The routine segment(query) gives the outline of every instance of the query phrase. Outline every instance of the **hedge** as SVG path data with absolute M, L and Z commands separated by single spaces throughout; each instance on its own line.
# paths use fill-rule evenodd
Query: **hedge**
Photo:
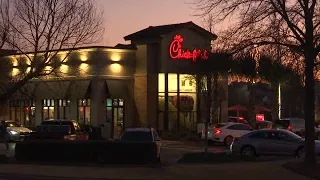
M 138 143 L 115 141 L 72 141 L 50 140 L 33 140 L 31 141 L 25 141 L 17 143 L 15 149 L 15 157 L 17 161 L 24 162 L 32 161 L 35 162 L 87 162 L 120 163 L 148 163 L 156 160 L 157 148 L 155 143 L 143 143 L 145 142 Z

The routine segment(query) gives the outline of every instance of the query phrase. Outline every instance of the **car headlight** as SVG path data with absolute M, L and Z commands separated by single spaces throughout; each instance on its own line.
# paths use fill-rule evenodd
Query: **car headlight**
M 9 133 L 13 135 L 17 135 L 19 133 L 15 131 L 10 130 L 12 131 L 9 131 Z

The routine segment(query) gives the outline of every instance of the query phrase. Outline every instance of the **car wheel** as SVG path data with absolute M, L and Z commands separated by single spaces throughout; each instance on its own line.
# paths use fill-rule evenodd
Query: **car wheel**
M 296 151 L 296 157 L 300 159 L 304 158 L 305 156 L 305 151 L 304 147 L 299 147 Z
M 232 136 L 227 136 L 224 140 L 224 145 L 229 146 L 231 145 L 234 139 Z
M 250 146 L 244 146 L 241 150 L 241 155 L 246 156 L 256 156 L 256 153 L 254 147 Z

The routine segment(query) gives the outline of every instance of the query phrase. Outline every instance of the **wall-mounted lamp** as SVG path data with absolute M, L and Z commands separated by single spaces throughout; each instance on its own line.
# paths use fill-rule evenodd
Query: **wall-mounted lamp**
M 110 59 L 113 61 L 120 61 L 121 60 L 121 56 L 117 53 L 112 53 Z
M 64 64 L 63 63 L 60 67 L 60 71 L 63 73 L 68 73 L 69 69 L 69 66 Z
M 123 67 L 121 67 L 123 66 L 118 63 L 112 63 L 110 66 L 110 70 L 114 73 L 120 73 L 121 72 Z
M 12 71 L 12 76 L 17 76 L 20 72 L 21 71 L 17 68 L 13 68 Z

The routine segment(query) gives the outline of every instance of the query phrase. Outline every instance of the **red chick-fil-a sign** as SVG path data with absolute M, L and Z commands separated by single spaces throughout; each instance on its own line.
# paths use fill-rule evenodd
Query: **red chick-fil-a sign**
M 199 58 L 207 60 L 208 58 L 208 54 L 207 50 L 205 50 L 195 49 L 190 51 L 189 49 L 183 49 L 182 44 L 182 43 L 184 40 L 182 36 L 180 35 L 175 35 L 175 36 L 173 40 L 170 45 L 169 50 L 170 57 L 173 59 L 183 59 L 188 60 L 192 59 L 192 61 L 197 61 Z

